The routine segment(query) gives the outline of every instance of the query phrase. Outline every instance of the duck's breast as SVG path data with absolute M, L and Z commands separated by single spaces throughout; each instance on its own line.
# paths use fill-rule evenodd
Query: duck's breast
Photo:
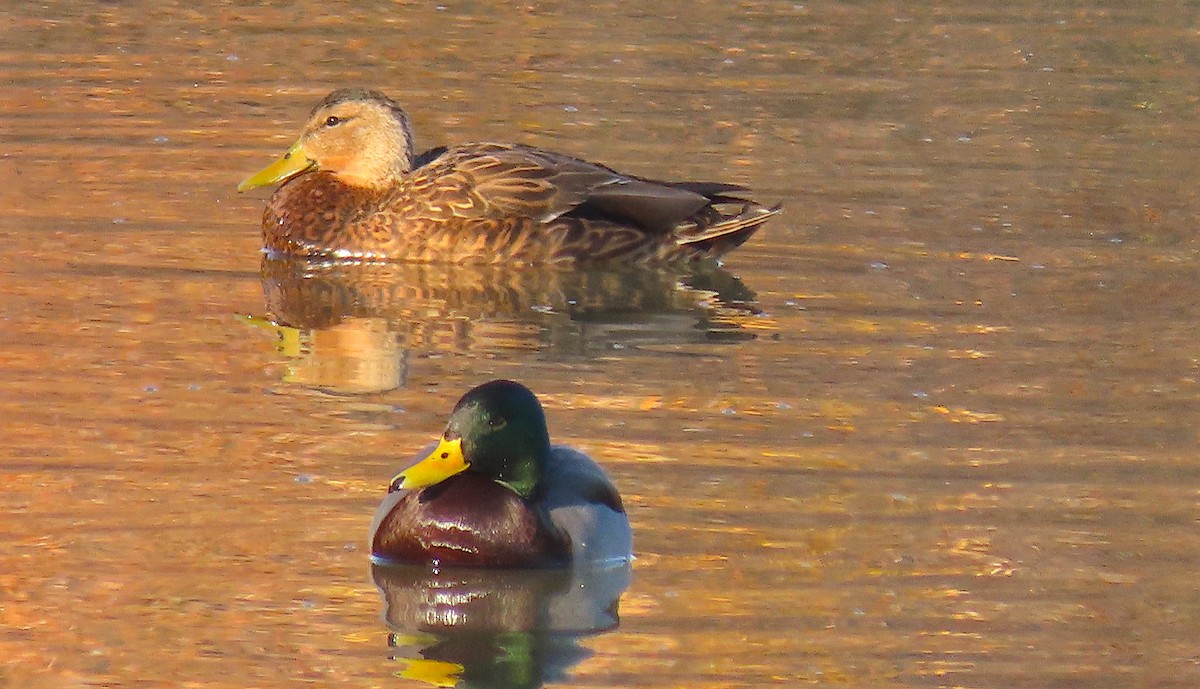
M 543 522 L 533 508 L 514 492 L 488 479 L 467 473 L 452 477 L 434 486 L 389 494 L 377 510 L 371 533 L 372 555 L 381 561 L 503 567 L 531 567 L 564 564 L 568 556 L 567 548 Z

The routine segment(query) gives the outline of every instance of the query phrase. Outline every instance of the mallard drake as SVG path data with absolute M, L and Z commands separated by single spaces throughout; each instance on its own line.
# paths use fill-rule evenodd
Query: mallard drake
M 392 478 L 388 495 L 377 509 L 370 533 L 371 555 L 380 562 L 507 567 L 541 567 L 573 564 L 610 565 L 631 559 L 631 531 L 620 496 L 599 465 L 580 451 L 550 443 L 543 410 L 535 395 L 527 387 L 508 380 L 495 380 L 471 389 L 456 403 L 440 441 L 428 455 Z
M 263 219 L 265 249 L 275 254 L 331 258 L 463 263 L 568 264 L 583 262 L 684 262 L 719 256 L 743 243 L 769 218 L 781 211 L 743 198 L 746 188 L 731 184 L 696 182 L 662 182 L 622 174 L 602 165 L 529 146 L 488 142 L 439 147 L 415 156 L 409 117 L 397 103 L 376 90 L 344 89 L 333 92 L 313 110 L 299 138 L 279 160 L 239 184 L 240 191 L 282 182 L 267 204 Z

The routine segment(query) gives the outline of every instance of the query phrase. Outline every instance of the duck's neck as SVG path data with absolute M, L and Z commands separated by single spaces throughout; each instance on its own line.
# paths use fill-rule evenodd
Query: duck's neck
M 527 500 L 532 498 L 539 482 L 548 459 L 550 449 L 548 441 L 545 446 L 540 446 L 523 455 L 508 458 L 497 473 L 495 479 Z
M 394 187 L 405 175 L 411 167 L 408 157 L 400 160 L 383 158 L 375 159 L 368 156 L 363 156 L 352 164 L 334 173 L 338 181 L 350 187 L 378 192 Z

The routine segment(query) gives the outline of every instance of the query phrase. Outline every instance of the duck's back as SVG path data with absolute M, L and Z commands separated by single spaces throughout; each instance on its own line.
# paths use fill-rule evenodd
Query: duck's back
M 544 477 L 547 489 L 539 502 L 556 530 L 567 534 L 573 562 L 595 565 L 605 565 L 629 561 L 632 557 L 632 531 L 619 494 L 601 467 L 588 456 L 569 447 L 556 445 L 552 449 Z

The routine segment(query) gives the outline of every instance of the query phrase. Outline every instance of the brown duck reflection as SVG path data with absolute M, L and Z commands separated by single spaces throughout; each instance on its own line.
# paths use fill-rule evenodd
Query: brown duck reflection
M 650 269 L 632 271 L 481 267 L 392 263 L 333 263 L 265 257 L 262 264 L 262 281 L 269 317 L 280 329 L 283 349 L 291 358 L 288 380 L 341 393 L 380 392 L 403 385 L 407 353 L 490 353 L 547 351 L 569 356 L 656 345 L 752 339 L 763 330 L 752 293 L 734 276 L 713 264 L 681 271 Z
M 591 654 L 579 644 L 581 639 L 617 628 L 619 598 L 630 583 L 630 567 L 529 570 L 504 570 L 477 568 L 431 569 L 426 567 L 372 565 L 372 576 L 385 601 L 384 618 L 394 650 L 392 658 L 402 664 L 398 675 L 440 687 L 530 688 L 567 680 L 569 670 Z

